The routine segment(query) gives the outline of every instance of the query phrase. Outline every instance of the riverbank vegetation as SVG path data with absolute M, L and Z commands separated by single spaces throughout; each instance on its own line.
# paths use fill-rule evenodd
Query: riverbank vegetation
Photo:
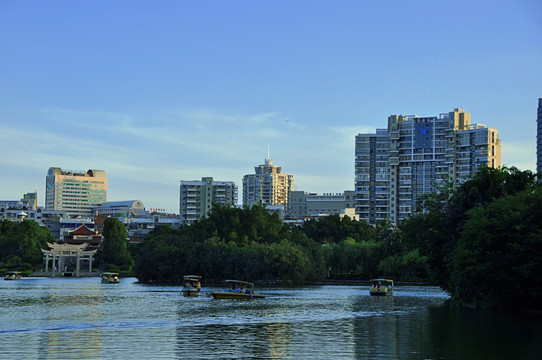
M 15 222 L 5 219 L 0 222 L 0 274 L 8 270 L 26 271 L 27 273 L 31 273 L 32 269 L 41 267 L 43 264 L 43 257 L 41 249 L 47 249 L 47 242 L 55 242 L 54 238 L 46 227 L 40 227 L 37 222 L 29 220 L 21 222 Z

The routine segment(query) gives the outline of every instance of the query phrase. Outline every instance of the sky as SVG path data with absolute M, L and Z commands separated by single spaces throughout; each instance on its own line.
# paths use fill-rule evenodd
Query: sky
M 178 214 L 180 181 L 212 176 L 216 181 L 235 181 L 242 201 L 242 176 L 249 174 L 269 156 L 286 173 L 294 175 L 295 190 L 330 194 L 354 189 L 354 146 L 357 133 L 372 133 L 387 126 L 387 117 L 393 114 L 435 116 L 461 107 L 471 114 L 471 122 L 498 129 L 502 144 L 502 164 L 525 170 L 536 170 L 536 113 L 538 98 L 542 98 L 542 4 L 539 0 L 377 1 L 354 0 L 196 1 L 147 1 L 129 0 L 107 1 L 11 1 L 0 0 L 0 200 L 16 200 L 37 188 L 39 205 L 44 205 L 46 173 L 49 167 L 83 171 L 90 169 L 105 170 L 108 180 L 108 201 L 141 200 L 146 208 L 162 208 Z

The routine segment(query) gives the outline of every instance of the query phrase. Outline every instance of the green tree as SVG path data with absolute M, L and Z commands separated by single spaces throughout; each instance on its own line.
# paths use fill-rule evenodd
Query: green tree
M 0 221 L 0 260 L 6 262 L 12 266 L 17 266 L 24 262 L 29 267 L 42 264 L 43 260 L 43 255 L 41 249 L 47 248 L 47 242 L 55 242 L 54 238 L 46 227 L 39 226 L 38 223 L 32 220 L 27 220 L 17 223 L 6 220 Z
M 497 169 L 482 166 L 471 179 L 454 188 L 453 182 L 448 179 L 441 183 L 439 190 L 423 198 L 419 210 L 424 211 L 404 221 L 399 227 L 408 250 L 420 249 L 420 256 L 427 256 L 431 276 L 433 281 L 445 290 L 451 291 L 454 286 L 451 271 L 453 256 L 459 236 L 467 218 L 467 211 L 485 205 L 505 196 L 514 194 L 535 187 L 535 176 L 529 171 L 520 171 L 514 167 Z
M 338 214 L 328 216 L 317 219 L 311 219 L 304 222 L 302 229 L 308 237 L 322 244 L 338 243 L 348 238 L 352 238 L 357 242 L 365 241 L 375 237 L 375 228 L 371 227 L 367 222 L 354 220 L 347 216 L 342 217 Z
M 117 218 L 109 217 L 104 221 L 103 238 L 103 249 L 101 255 L 101 260 L 108 264 L 112 264 L 120 266 L 128 266 L 132 265 L 132 260 L 127 248 L 127 231 L 125 226 Z
M 542 221 L 542 187 L 529 189 L 515 195 L 503 197 L 489 204 L 475 208 L 467 213 L 467 220 L 461 233 L 453 255 L 452 270 L 453 286 L 450 290 L 454 298 L 470 303 L 493 307 L 512 309 L 542 309 Z

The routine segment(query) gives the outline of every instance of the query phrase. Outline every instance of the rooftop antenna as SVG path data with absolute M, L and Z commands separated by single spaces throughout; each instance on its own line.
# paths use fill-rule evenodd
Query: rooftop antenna
M 267 159 L 271 158 L 270 157 L 270 146 L 268 142 L 268 144 Z

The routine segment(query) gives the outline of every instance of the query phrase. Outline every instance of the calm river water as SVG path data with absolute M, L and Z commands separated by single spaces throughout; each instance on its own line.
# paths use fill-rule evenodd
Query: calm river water
M 219 288 L 204 287 L 199 298 L 187 298 L 180 295 L 180 287 L 142 285 L 132 278 L 121 279 L 121 284 L 101 284 L 98 278 L 26 278 L 20 281 L 0 281 L 0 359 L 206 359 L 229 358 L 293 359 L 540 359 L 542 355 L 542 320 L 540 316 L 495 313 L 460 309 L 442 306 L 448 296 L 436 287 L 398 286 L 394 297 L 369 297 L 367 286 L 313 286 L 294 288 L 260 288 L 259 292 L 266 295 L 266 299 L 248 301 L 214 300 L 207 294 Z

